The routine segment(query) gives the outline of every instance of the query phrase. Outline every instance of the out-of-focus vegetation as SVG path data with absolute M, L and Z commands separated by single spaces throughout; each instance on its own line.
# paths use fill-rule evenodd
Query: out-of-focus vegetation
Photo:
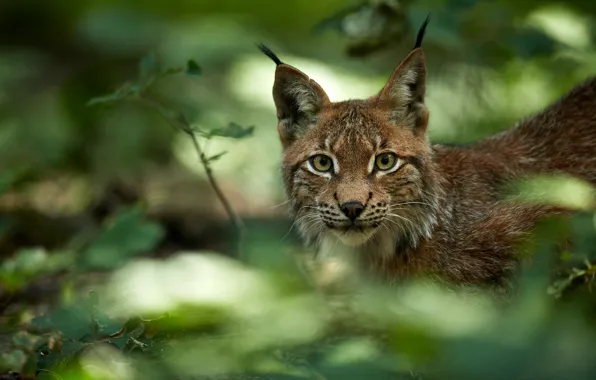
M 204 1 L 4 0 L 0 4 L 0 336 L 0 379 L 196 379 L 200 378 L 319 379 L 593 379 L 596 372 L 596 301 L 590 291 L 595 274 L 596 221 L 591 190 L 582 183 L 544 180 L 522 184 L 522 191 L 586 210 L 572 219 L 547 221 L 537 230 L 532 265 L 521 267 L 512 298 L 497 304 L 487 292 L 447 289 L 432 283 L 413 283 L 390 288 L 366 282 L 358 283 L 356 294 L 323 294 L 314 288 L 294 257 L 301 252 L 285 215 L 278 165 L 281 157 L 271 93 L 274 66 L 253 45 L 265 41 L 285 60 L 315 78 L 334 100 L 368 96 L 379 90 L 392 70 L 412 47 L 417 28 L 429 12 L 433 15 L 424 44 L 429 68 L 428 105 L 431 111 L 431 139 L 436 142 L 469 142 L 511 126 L 518 119 L 534 113 L 595 72 L 595 2 L 440 0 L 400 1 Z M 241 236 L 210 184 L 204 168 L 212 172 L 231 207 L 244 221 Z M 564 239 L 572 241 L 553 272 L 557 243 Z M 194 136 L 203 155 L 198 160 Z

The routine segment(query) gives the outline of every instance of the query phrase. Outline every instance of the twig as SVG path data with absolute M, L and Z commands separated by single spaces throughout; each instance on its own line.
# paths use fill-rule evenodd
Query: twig
M 223 193 L 213 174 L 212 170 L 210 166 L 207 158 L 204 153 L 200 147 L 198 140 L 195 134 L 191 131 L 185 131 L 190 137 L 199 159 L 205 170 L 209 181 L 212 187 L 227 213 L 230 219 L 232 220 L 239 232 L 243 232 L 245 226 L 241 219 L 236 213 L 231 206 L 229 202 Z
M 229 218 L 233 222 L 238 234 L 238 254 L 241 258 L 242 247 L 245 231 L 245 226 L 242 220 L 234 210 L 221 189 L 213 173 L 208 160 L 200 146 L 198 139 L 190 124 L 184 114 L 172 110 L 164 106 L 159 102 L 141 95 L 139 99 L 143 102 L 152 107 L 157 109 L 164 119 L 169 122 L 172 126 L 176 127 L 189 136 L 192 142 L 199 161 L 203 167 L 207 176 L 209 182 L 217 197 L 223 206 Z

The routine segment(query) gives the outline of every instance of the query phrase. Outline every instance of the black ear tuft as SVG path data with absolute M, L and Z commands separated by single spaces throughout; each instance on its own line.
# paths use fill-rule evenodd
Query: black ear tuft
M 429 14 L 420 28 L 418 32 L 414 49 L 421 47 L 422 42 L 426 31 L 427 26 L 430 20 L 430 14 Z
M 283 63 L 273 51 L 269 48 L 263 44 L 261 43 L 262 44 L 257 44 L 257 46 L 260 50 L 262 52 L 266 55 L 278 65 L 283 64 Z

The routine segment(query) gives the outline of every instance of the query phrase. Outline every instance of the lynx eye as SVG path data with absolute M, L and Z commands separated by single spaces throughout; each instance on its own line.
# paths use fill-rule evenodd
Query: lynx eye
M 386 171 L 390 170 L 394 168 L 398 161 L 397 157 L 395 154 L 391 153 L 384 153 L 379 155 L 378 155 L 375 160 L 375 165 L 377 169 L 382 171 Z
M 311 157 L 309 160 L 310 165 L 317 171 L 322 172 L 326 172 L 330 171 L 333 165 L 332 163 L 332 159 L 329 157 L 325 155 L 321 154 Z

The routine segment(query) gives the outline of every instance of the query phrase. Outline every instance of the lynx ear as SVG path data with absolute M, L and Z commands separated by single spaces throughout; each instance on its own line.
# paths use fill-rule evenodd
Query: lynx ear
M 258 48 L 273 61 L 277 66 L 275 74 L 275 80 L 273 88 L 273 98 L 277 109 L 278 125 L 278 130 L 283 147 L 287 147 L 311 126 L 315 124 L 320 112 L 329 102 L 328 96 L 320 86 L 313 80 L 299 70 L 282 62 L 273 51 L 263 44 L 259 44 Z
M 417 133 L 425 134 L 428 122 L 428 112 L 424 103 L 426 84 L 426 69 L 424 53 L 421 48 L 416 48 L 408 55 L 396 69 L 385 86 L 378 95 L 378 100 L 387 111 L 391 122 L 406 127 L 411 128 Z
M 296 68 L 282 63 L 277 66 L 273 91 L 273 97 L 277 109 L 278 125 L 278 130 L 283 146 L 286 147 L 303 134 L 310 127 L 315 124 L 321 111 L 329 102 L 328 96 L 318 84 Z
M 378 99 L 381 103 L 388 111 L 390 121 L 396 124 L 411 128 L 418 134 L 425 134 L 428 123 L 428 111 L 424 105 L 426 85 L 426 64 L 424 52 L 422 51 L 421 46 L 427 27 L 430 21 L 430 13 L 419 29 L 414 47 L 410 54 L 405 58 L 395 70 L 387 83 L 378 96 Z

